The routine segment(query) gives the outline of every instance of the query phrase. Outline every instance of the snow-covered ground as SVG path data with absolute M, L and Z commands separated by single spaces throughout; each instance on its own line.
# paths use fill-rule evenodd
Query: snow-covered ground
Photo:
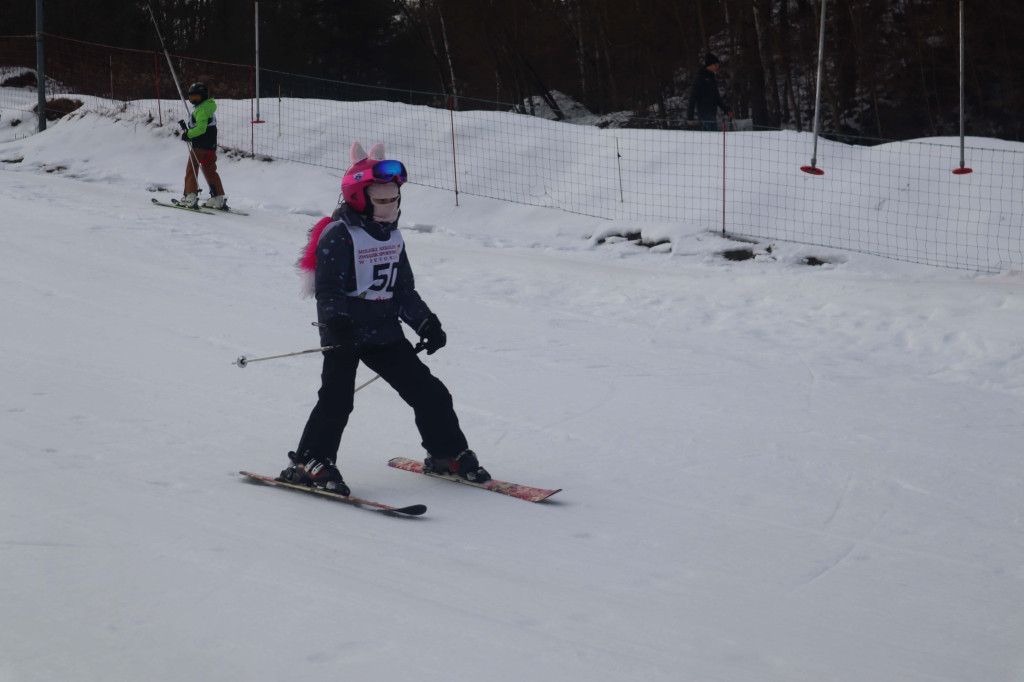
M 604 220 L 466 196 L 410 184 L 404 189 L 403 224 L 420 291 L 444 322 L 450 344 L 425 360 L 450 388 L 472 446 L 495 477 L 564 490 L 545 504 L 533 504 L 391 469 L 388 458 L 421 455 L 410 411 L 382 382 L 360 391 L 338 464 L 356 494 L 394 504 L 425 503 L 430 511 L 420 519 L 393 518 L 242 482 L 240 468 L 277 474 L 298 437 L 319 386 L 316 355 L 234 367 L 234 359 L 316 347 L 313 303 L 301 298 L 293 264 L 313 220 L 333 208 L 340 174 L 311 165 L 224 159 L 220 167 L 231 202 L 252 216 L 198 215 L 149 205 L 180 192 L 185 150 L 165 129 L 90 115 L 56 123 L 41 135 L 24 137 L 0 122 L 0 397 L 4 474 L 0 479 L 0 680 L 486 680 L 660 680 L 676 682 L 1019 682 L 1024 679 L 1024 505 L 1021 450 L 1024 439 L 1024 281 L 1018 274 L 972 275 L 781 242 L 749 261 L 729 262 L 718 254 L 738 246 L 690 225 L 642 225 L 670 241 L 654 250 L 617 238 Z

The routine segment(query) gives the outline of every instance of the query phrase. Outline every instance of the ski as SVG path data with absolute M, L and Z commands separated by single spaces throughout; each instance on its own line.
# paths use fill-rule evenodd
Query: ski
M 246 216 L 250 215 L 248 213 L 231 208 L 226 206 L 222 208 L 215 208 L 199 205 L 196 210 L 200 210 L 204 212 L 215 213 L 228 213 L 236 215 Z M 171 202 L 175 207 L 182 208 L 189 208 L 180 204 L 179 200 L 171 198 Z
M 422 462 L 402 457 L 395 457 L 388 462 L 389 466 L 400 469 L 476 487 L 532 502 L 540 502 L 561 491 L 561 489 L 544 489 L 492 479 L 484 483 L 479 483 L 468 481 L 457 476 L 433 473 L 425 470 Z
M 162 202 L 155 198 L 151 198 L 151 201 L 154 205 L 172 208 L 203 214 L 210 214 L 210 212 L 201 208 L 191 208 L 173 203 Z
M 277 487 L 286 488 L 302 492 L 314 494 L 349 504 L 360 508 L 384 513 L 411 516 L 418 516 L 424 514 L 427 509 L 425 505 L 419 504 L 397 507 L 350 496 L 344 496 L 324 490 L 306 486 L 298 485 L 278 480 L 274 478 L 245 471 L 238 472 L 250 480 Z
M 247 212 L 240 211 L 229 207 L 219 209 L 200 206 L 192 208 L 183 205 L 176 199 L 171 199 L 169 203 L 160 201 L 155 198 L 151 198 L 152 203 L 156 205 L 192 211 L 194 212 L 211 214 L 220 213 L 228 213 L 243 216 L 249 216 Z
M 201 206 L 202 210 L 207 211 L 213 213 L 227 213 L 235 215 L 245 216 L 249 216 L 249 213 L 234 209 L 230 207 L 219 208 L 213 208 L 209 207 Z M 172 200 L 172 202 L 177 200 Z

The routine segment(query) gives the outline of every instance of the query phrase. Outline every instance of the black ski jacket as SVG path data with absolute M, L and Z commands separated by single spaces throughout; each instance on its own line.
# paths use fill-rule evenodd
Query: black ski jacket
M 724 113 L 728 114 L 730 110 L 719 93 L 715 74 L 703 67 L 696 75 L 692 84 L 689 96 L 689 103 L 687 116 L 688 120 L 712 121 L 716 119 L 716 108 L 720 108 Z M 698 119 L 694 118 L 695 109 L 698 114 Z
M 354 246 L 348 226 L 360 227 L 373 238 L 383 242 L 388 240 L 397 223 L 383 224 L 365 219 L 350 207 L 342 204 L 332 217 L 334 221 L 325 228 L 317 246 L 318 254 L 314 276 L 315 296 L 317 303 L 318 321 L 326 325 L 336 318 L 348 315 L 353 325 L 353 338 L 341 339 L 327 327 L 320 327 L 322 345 L 333 345 L 354 340 L 359 345 L 374 346 L 387 345 L 405 338 L 399 320 L 403 321 L 417 331 L 431 312 L 415 289 L 414 277 L 405 249 L 400 254 L 392 297 L 384 300 L 372 300 L 350 296 L 345 293 L 356 289 Z M 333 257 L 322 257 L 327 252 Z

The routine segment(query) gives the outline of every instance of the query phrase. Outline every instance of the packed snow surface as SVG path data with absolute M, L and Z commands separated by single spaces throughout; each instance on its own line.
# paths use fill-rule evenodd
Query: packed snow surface
M 450 389 L 470 444 L 496 478 L 564 490 L 545 503 L 534 504 L 388 468 L 391 456 L 422 456 L 411 412 L 383 381 L 359 392 L 338 466 L 356 495 L 393 504 L 426 503 L 421 519 L 393 518 L 305 495 L 244 483 L 238 470 L 277 474 L 295 446 L 320 382 L 317 354 L 236 366 L 233 360 L 317 347 L 314 303 L 301 298 L 294 264 L 311 224 L 334 208 L 340 175 L 313 165 L 222 157 L 221 172 L 231 203 L 251 216 L 193 214 L 149 204 L 180 194 L 185 156 L 169 129 L 89 115 L 67 119 L 32 137 L 8 126 L 0 123 L 0 371 L 4 474 L 0 479 L 0 681 L 391 680 L 766 682 L 1019 682 L 1024 679 L 1024 541 L 1022 459 L 1024 281 L 1018 273 L 975 275 L 784 243 L 755 245 L 753 260 L 729 262 L 720 253 L 740 246 L 695 224 L 631 225 L 666 242 L 652 249 L 615 236 L 615 225 L 597 219 L 465 196 L 409 183 L 403 190 L 402 223 L 419 290 L 444 323 L 449 345 L 425 361 Z

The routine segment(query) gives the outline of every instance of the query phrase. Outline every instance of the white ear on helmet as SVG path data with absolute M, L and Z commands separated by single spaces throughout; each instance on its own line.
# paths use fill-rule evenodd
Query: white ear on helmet
M 361 144 L 357 139 L 352 146 L 350 151 L 351 161 L 354 164 L 364 160 L 369 157 Z
M 378 143 L 372 146 L 369 154 L 369 158 L 376 160 L 385 160 L 385 152 L 383 143 Z

